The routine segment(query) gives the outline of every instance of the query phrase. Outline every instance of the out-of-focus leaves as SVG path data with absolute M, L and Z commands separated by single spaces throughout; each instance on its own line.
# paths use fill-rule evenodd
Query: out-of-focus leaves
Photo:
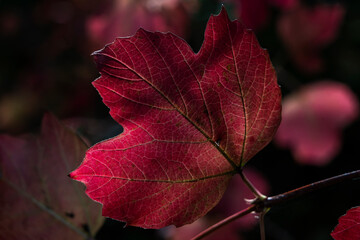
M 321 165 L 327 164 L 339 151 L 341 144 L 341 130 L 358 116 L 358 101 L 356 97 L 348 87 L 338 82 L 325 81 L 320 82 L 304 87 L 297 92 L 285 98 L 283 103 L 282 121 L 275 137 L 276 143 L 282 147 L 287 147 L 291 149 L 296 160 L 302 164 Z
M 0 128 L 8 128 L 10 129 L 15 128 L 19 125 L 21 125 L 24 118 L 39 111 L 37 103 L 39 100 L 39 95 L 34 94 L 29 91 L 23 91 L 19 90 L 14 93 L 5 94 L 0 97 Z
M 84 1 L 72 0 L 55 0 L 53 1 L 1 1 L 0 12 L 0 45 L 8 47 L 2 47 L 2 53 L 0 57 L 0 131 L 19 134 L 36 126 L 42 117 L 44 110 L 49 110 L 63 117 L 76 116 L 94 116 L 97 112 L 97 95 L 88 80 L 95 76 L 94 68 L 89 55 L 96 49 L 92 48 L 85 31 L 85 22 L 89 15 L 94 14 L 100 7 L 110 0 L 99 1 L 93 0 Z
M 267 0 L 250 0 L 252 1 L 244 0 L 240 0 L 238 6 L 238 15 L 241 20 L 245 25 L 251 29 L 257 30 L 261 28 L 266 24 L 269 19 L 270 15 L 270 12 L 268 8 Z
M 98 14 L 90 17 L 87 22 L 87 31 L 91 40 L 95 43 L 98 48 L 113 41 L 117 37 L 123 37 L 133 35 L 140 27 L 152 31 L 171 32 L 181 37 L 185 38 L 189 29 L 191 14 L 197 10 L 197 0 L 184 1 L 174 0 L 141 0 L 137 1 L 127 0 L 115 0 L 111 9 L 106 9 L 102 14 Z
M 340 4 L 334 4 L 330 5 L 326 4 L 320 4 L 313 7 L 309 7 L 299 4 L 297 6 L 289 11 L 284 12 L 279 18 L 277 23 L 278 33 L 290 54 L 295 65 L 302 70 L 309 73 L 315 73 L 321 71 L 324 66 L 323 60 L 321 56 L 321 51 L 336 38 L 345 13 L 344 7 Z
M 81 139 L 68 128 L 62 125 L 54 116 L 47 114 L 43 120 L 41 133 L 39 137 L 27 135 L 20 137 L 13 137 L 6 135 L 0 135 L 0 193 L 0 239 L 7 239 L 11 240 L 20 239 L 84 239 L 94 235 L 102 224 L 103 220 L 101 216 L 100 206 L 81 194 L 83 186 L 71 180 L 67 175 L 71 169 L 78 165 L 84 155 L 87 148 Z
M 235 10 L 235 16 L 249 28 L 255 30 L 255 31 L 264 29 L 270 22 L 270 18 L 272 14 L 271 8 L 275 7 L 281 10 L 290 10 L 294 8 L 299 4 L 298 0 L 250 0 L 252 1 L 246 0 L 221 0 L 220 2 L 234 6 Z
M 343 216 L 339 218 L 339 223 L 335 228 L 331 234 L 332 237 L 336 240 L 355 240 L 360 239 L 360 207 L 355 207 L 347 211 L 347 213 Z

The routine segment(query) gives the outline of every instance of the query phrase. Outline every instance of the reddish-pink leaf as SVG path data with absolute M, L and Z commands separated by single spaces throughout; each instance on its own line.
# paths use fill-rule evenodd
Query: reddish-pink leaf
M 100 206 L 78 193 L 84 188 L 66 176 L 70 170 L 77 165 L 86 152 L 86 145 L 69 129 L 61 125 L 52 115 L 46 115 L 43 120 L 41 136 L 37 137 L 28 135 L 16 138 L 5 135 L 0 135 L 0 167 L 1 171 L 0 180 L 0 203 L 1 207 L 0 214 L 0 239 L 14 240 L 19 239 L 83 239 L 94 235 L 101 225 L 103 220 L 100 214 Z M 90 231 L 89 235 L 83 230 L 86 225 Z
M 87 184 L 87 194 L 93 199 L 103 204 L 103 215 L 126 222 L 130 225 L 152 228 L 159 228 L 172 224 L 179 226 L 192 222 L 204 215 L 220 200 L 232 175 L 245 165 L 249 160 L 271 140 L 280 120 L 280 92 L 273 67 L 266 51 L 260 47 L 253 33 L 245 29 L 240 22 L 229 20 L 224 8 L 219 16 L 211 17 L 207 26 L 204 43 L 199 53 L 195 54 L 183 40 L 170 33 L 152 33 L 141 29 L 131 38 L 120 38 L 94 55 L 102 76 L 93 83 L 103 98 L 104 103 L 109 107 L 111 116 L 124 127 L 124 133 L 116 137 L 93 146 L 87 153 L 82 165 L 70 175 L 73 178 Z
M 310 8 L 301 4 L 298 5 L 282 15 L 278 20 L 278 29 L 279 35 L 282 39 L 292 57 L 294 62 L 300 69 L 311 73 L 320 71 L 323 66 L 323 60 L 321 57 L 321 50 L 334 40 L 337 36 L 338 31 L 342 21 L 345 11 L 344 7 L 339 4 L 327 5 L 329 4 L 320 4 Z
M 347 211 L 347 213 L 343 216 L 339 218 L 339 223 L 335 228 L 331 234 L 332 237 L 336 240 L 351 240 L 360 239 L 360 207 L 355 207 Z
M 326 165 L 338 152 L 341 145 L 341 130 L 358 116 L 358 101 L 356 97 L 348 87 L 340 83 L 336 82 L 325 81 L 310 85 L 291 95 L 285 98 L 283 104 L 282 122 L 277 132 L 275 139 L 278 144 L 283 147 L 288 147 L 292 150 L 296 160 L 304 164 L 319 165 Z

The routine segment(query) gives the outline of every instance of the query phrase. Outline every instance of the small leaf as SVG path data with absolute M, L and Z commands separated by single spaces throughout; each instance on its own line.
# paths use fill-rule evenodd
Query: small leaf
M 1 193 L 0 198 L 0 239 L 84 239 L 94 235 L 104 221 L 100 214 L 99 206 L 80 194 L 82 186 L 72 180 L 67 176 L 71 168 L 76 166 L 85 153 L 86 147 L 82 141 L 69 129 L 62 125 L 51 115 L 47 115 L 43 118 L 41 137 L 27 135 L 17 138 L 6 135 L 0 135 L 0 167 L 1 171 L 0 186 Z M 84 232 L 83 226 L 88 226 L 90 233 Z
M 335 228 L 331 234 L 332 237 L 336 240 L 351 240 L 360 239 L 360 207 L 355 207 L 347 211 L 347 213 L 343 216 L 339 218 L 339 223 Z
M 275 72 L 266 51 L 259 46 L 254 34 L 237 21 L 230 21 L 224 8 L 219 16 L 212 16 L 208 22 L 203 45 L 199 53 L 195 54 L 186 42 L 171 33 L 147 32 L 141 28 L 134 36 L 127 38 L 119 38 L 93 55 L 102 76 L 93 83 L 103 98 L 104 103 L 110 108 L 110 113 L 115 120 L 124 127 L 124 133 L 114 138 L 97 144 L 89 149 L 81 166 L 71 173 L 71 177 L 86 184 L 88 196 L 103 204 L 103 215 L 123 221 L 131 225 L 147 228 L 159 228 L 172 224 L 179 226 L 192 222 L 204 215 L 217 204 L 222 196 L 231 177 L 249 161 L 253 156 L 270 142 L 279 124 L 280 118 L 280 90 L 277 84 Z
M 287 147 L 291 149 L 296 160 L 303 164 L 317 165 L 319 166 L 324 165 L 330 162 L 338 152 L 341 146 L 341 132 L 343 128 L 357 118 L 359 109 L 358 101 L 354 93 L 345 85 L 341 83 L 330 81 L 322 81 L 304 87 L 299 91 L 288 96 L 284 99 L 283 104 L 282 121 L 275 137 L 276 143 L 282 147 Z

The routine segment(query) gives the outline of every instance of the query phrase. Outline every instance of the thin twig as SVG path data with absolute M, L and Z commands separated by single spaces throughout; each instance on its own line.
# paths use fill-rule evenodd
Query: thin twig
M 235 220 L 248 214 L 252 212 L 256 209 L 256 205 L 252 205 L 247 208 L 232 215 L 228 217 L 213 225 L 197 235 L 193 238 L 190 240 L 198 240 L 203 238 L 207 236 L 219 228 Z
M 266 235 L 265 234 L 265 224 L 264 220 L 265 220 L 264 218 L 267 211 L 264 211 L 260 213 L 260 230 L 261 240 L 265 240 Z
M 360 170 L 355 171 L 343 174 L 329 178 L 309 184 L 293 190 L 284 193 L 269 197 L 263 201 L 264 207 L 273 207 L 273 206 L 281 204 L 290 200 L 321 189 L 343 182 L 346 180 L 348 180 L 360 177 Z
M 271 207 L 284 203 L 292 199 L 300 197 L 304 195 L 336 184 L 341 183 L 347 180 L 353 179 L 360 178 L 360 170 L 355 170 L 357 171 L 350 172 L 309 184 L 304 186 L 284 193 L 269 197 L 263 198 L 264 195 L 258 192 L 256 188 L 249 182 L 245 176 L 241 172 L 240 174 L 243 178 L 244 182 L 248 185 L 249 188 L 254 190 L 254 194 L 257 195 L 257 199 L 247 208 L 234 214 L 211 226 L 202 232 L 195 236 L 192 240 L 197 240 L 202 239 L 221 227 L 229 223 L 254 211 L 260 213 L 260 223 L 261 239 L 265 240 L 265 236 L 264 215 L 268 212 Z
M 242 171 L 240 172 L 239 173 L 239 174 L 241 177 L 243 181 L 251 191 L 252 192 L 253 192 L 256 197 L 256 198 L 261 200 L 266 199 L 266 196 L 261 193 L 247 178 Z

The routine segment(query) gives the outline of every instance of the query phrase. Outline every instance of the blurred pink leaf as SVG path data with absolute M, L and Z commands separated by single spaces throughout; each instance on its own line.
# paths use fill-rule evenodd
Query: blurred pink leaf
M 341 144 L 341 130 L 358 116 L 358 101 L 356 97 L 348 87 L 338 82 L 325 81 L 313 84 L 303 88 L 298 92 L 286 97 L 283 102 L 282 121 L 275 137 L 275 141 L 279 146 L 286 147 L 291 149 L 296 160 L 301 163 L 320 166 L 328 163 L 339 151 Z
M 347 211 L 347 213 L 343 216 L 339 218 L 339 223 L 335 228 L 331 234 L 332 237 L 336 240 L 353 240 L 360 239 L 360 207 L 355 207 Z
M 111 42 L 117 37 L 121 37 L 133 35 L 136 31 L 140 27 L 150 31 L 155 31 L 166 32 L 170 31 L 181 37 L 186 37 L 191 14 L 196 10 L 197 1 L 195 0 L 186 1 L 172 0 L 141 0 L 137 1 L 123 0 L 118 0 L 113 2 L 113 6 L 110 10 L 105 10 L 102 14 L 90 17 L 87 22 L 87 30 L 90 38 L 100 47 L 107 43 Z
M 342 22 L 345 12 L 343 5 L 337 4 L 330 5 L 324 4 L 320 4 L 314 7 L 307 7 L 299 4 L 296 8 L 294 8 L 280 16 L 277 23 L 278 31 L 280 37 L 286 46 L 295 64 L 302 70 L 310 73 L 314 73 L 322 70 L 323 66 L 323 60 L 321 57 L 321 50 L 333 41 L 337 37 L 339 28 Z
M 71 130 L 59 123 L 53 115 L 45 115 L 42 125 L 41 135 L 38 137 L 27 135 L 17 138 L 6 135 L 0 135 L 0 189 L 1 193 L 0 200 L 0 238 L 9 240 L 16 239 L 83 239 L 94 235 L 101 226 L 103 221 L 99 204 L 95 203 L 79 192 L 83 191 L 84 187 L 70 179 L 67 175 L 71 170 L 81 162 L 87 148 L 81 140 Z

